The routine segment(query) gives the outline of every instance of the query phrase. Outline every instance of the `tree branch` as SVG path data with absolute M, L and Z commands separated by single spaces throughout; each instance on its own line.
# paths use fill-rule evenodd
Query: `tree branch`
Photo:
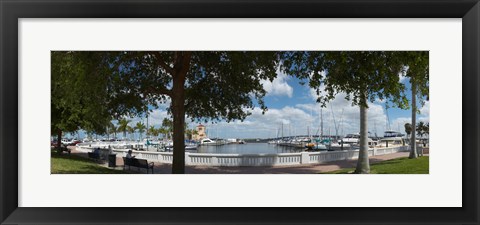
M 188 110 L 191 106 L 193 102 L 193 100 L 190 100 L 186 103 L 188 104 L 185 104 L 184 108 L 185 106 L 185 110 Z
M 166 72 L 170 74 L 171 75 L 173 75 L 174 72 L 173 68 L 166 64 L 166 63 L 163 58 L 159 52 L 152 52 L 155 56 L 157 60 L 157 62 L 162 68 L 166 70 Z
M 146 88 L 144 94 L 144 95 L 147 94 L 152 93 L 166 95 L 170 97 L 172 96 L 172 91 L 164 87 L 154 87 L 156 88 L 149 86 L 151 87 Z

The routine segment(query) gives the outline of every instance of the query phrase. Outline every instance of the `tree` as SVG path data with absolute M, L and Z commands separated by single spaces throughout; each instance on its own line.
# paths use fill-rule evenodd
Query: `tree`
M 185 132 L 186 136 L 187 134 L 187 139 L 191 140 L 193 136 L 193 135 L 197 135 L 198 133 L 196 129 L 186 129 Z
M 171 135 L 171 134 L 173 131 L 173 121 L 167 118 L 164 118 L 162 121 L 162 128 L 165 130 L 163 131 L 166 136 L 167 139 L 169 139 Z
M 119 68 L 114 66 L 111 62 L 118 58 L 118 52 L 70 51 L 51 51 L 51 133 L 57 136 L 59 146 L 61 142 L 62 132 L 73 132 L 83 128 L 87 133 L 104 134 L 108 133 L 106 129 L 110 120 L 105 118 L 113 118 L 117 119 L 125 115 L 135 116 L 144 112 L 147 104 L 142 96 L 135 92 L 131 91 L 132 85 L 117 72 Z
M 136 130 L 138 130 L 140 136 L 140 140 L 142 140 L 142 135 L 145 130 L 146 130 L 146 126 L 141 122 L 137 122 L 136 126 L 135 127 Z
M 418 111 L 417 104 L 417 99 L 422 107 L 426 101 L 429 97 L 429 51 L 418 51 L 416 52 L 403 52 L 403 59 L 402 59 L 405 64 L 406 70 L 406 76 L 410 78 L 412 101 L 412 120 L 411 124 L 416 124 L 416 115 Z M 418 152 L 416 149 L 416 135 L 411 135 L 411 149 L 410 153 L 409 158 L 418 158 Z M 416 134 L 416 126 L 412 126 L 412 134 Z
M 424 129 L 424 133 L 428 136 L 429 136 L 429 123 L 426 123 L 424 127 L 425 131 Z
M 401 58 L 398 52 L 372 51 L 365 51 L 345 52 L 287 52 L 283 54 L 283 64 L 282 68 L 286 73 L 308 81 L 310 87 L 315 89 L 319 96 L 317 100 L 324 107 L 327 102 L 335 98 L 338 93 L 346 93 L 346 100 L 352 101 L 352 105 L 358 105 L 360 109 L 360 145 L 359 156 L 355 173 L 369 173 L 370 169 L 368 155 L 368 137 L 367 116 L 368 102 L 374 102 L 377 98 L 381 100 L 386 99 L 393 103 L 400 108 L 404 108 L 408 106 L 408 101 L 403 93 L 404 85 L 400 83 L 398 74 L 402 68 Z M 325 91 L 324 95 L 320 94 Z
M 150 126 L 148 130 L 149 134 L 153 136 L 153 137 L 157 137 L 159 134 L 159 130 L 157 129 L 152 125 L 153 126 Z
M 407 135 L 407 138 L 412 132 L 412 127 L 410 123 L 405 123 L 404 128 L 405 126 L 405 131 Z
M 421 122 L 418 123 L 416 127 L 417 133 L 418 136 L 422 137 L 427 133 L 425 132 L 427 128 L 426 127 L 425 123 L 421 121 Z
M 136 127 L 128 126 L 126 128 L 128 132 L 129 132 L 131 136 L 130 138 L 131 140 L 135 140 L 134 135 L 136 129 L 134 128 Z
M 167 136 L 169 132 L 169 131 L 164 128 L 165 127 L 160 127 L 158 130 L 159 133 L 162 134 L 164 139 L 169 137 L 167 137 Z
M 123 118 L 117 123 L 119 123 L 118 130 L 122 132 L 123 132 L 123 138 L 126 139 L 127 135 L 126 135 L 129 130 L 129 126 L 128 124 L 132 121 L 125 119 L 127 118 Z
M 97 133 L 105 133 L 107 122 L 104 118 L 108 117 L 109 112 L 108 103 L 108 92 L 106 88 L 108 82 L 107 71 L 100 63 L 105 61 L 102 55 L 91 52 L 61 52 L 55 51 L 51 53 L 51 133 L 57 136 L 58 146 L 60 146 L 63 132 L 74 132 L 80 129 Z
M 254 108 L 255 104 L 251 97 L 255 99 L 259 107 L 266 110 L 263 100 L 265 92 L 260 81 L 266 79 L 272 80 L 276 75 L 278 61 L 277 52 L 213 51 L 178 51 L 174 52 L 119 52 L 118 56 L 111 63 L 123 79 L 122 83 L 129 84 L 130 90 L 127 92 L 141 96 L 153 106 L 170 98 L 171 102 L 168 109 L 173 118 L 173 145 L 174 143 L 172 173 L 184 173 L 185 169 L 184 126 L 186 116 L 194 120 L 217 120 L 224 119 L 229 122 L 237 119 L 242 120 L 249 115 L 248 109 Z
M 118 127 L 116 126 L 111 122 L 110 121 L 109 129 L 111 134 L 114 134 L 114 139 L 118 139 L 117 138 Z
M 428 129 L 427 125 L 423 122 L 419 122 L 417 125 L 417 132 L 418 136 L 419 136 L 423 139 L 423 136 L 428 133 Z M 423 151 L 420 151 L 420 155 L 423 156 Z M 421 141 L 423 142 L 421 143 L 425 144 L 424 140 Z

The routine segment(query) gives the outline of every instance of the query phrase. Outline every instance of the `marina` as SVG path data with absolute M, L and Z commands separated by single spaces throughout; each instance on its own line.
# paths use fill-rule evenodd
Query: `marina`
M 73 147 L 83 152 L 88 151 L 88 158 L 104 160 L 122 156 L 123 165 L 146 167 L 154 162 L 172 163 L 172 173 L 185 173 L 185 165 L 229 166 L 258 166 L 311 164 L 358 158 L 355 173 L 370 173 L 368 156 L 393 153 L 410 150 L 409 159 L 422 156 L 417 149 L 418 139 L 427 147 L 429 143 L 428 52 L 352 51 L 275 51 L 267 52 L 245 51 L 193 51 L 107 52 L 53 51 L 52 56 L 52 86 L 52 115 L 51 146 L 59 154 L 65 152 L 70 153 Z M 102 69 L 102 78 L 90 72 Z M 91 77 L 92 79 L 76 79 L 79 77 Z M 90 82 L 98 78 L 101 82 Z M 97 84 L 103 88 L 92 88 Z M 68 88 L 62 85 L 72 83 Z
M 227 167 L 236 166 L 288 166 L 295 165 L 316 164 L 334 161 L 356 159 L 359 155 L 359 150 L 345 150 L 341 151 L 326 151 L 312 152 L 302 151 L 291 153 L 245 153 L 241 154 L 235 153 L 207 153 L 185 152 L 185 161 L 186 165 L 205 166 L 223 166 Z M 133 150 L 132 153 L 136 158 L 149 160 L 154 162 L 171 164 L 173 161 L 173 152 L 159 152 L 139 151 Z M 382 155 L 409 151 L 409 146 L 398 146 L 400 147 L 378 148 L 373 148 L 368 150 L 368 156 Z M 102 157 L 106 158 L 110 155 L 114 155 L 117 157 L 125 157 L 127 153 L 130 149 L 121 149 L 109 148 L 105 147 L 98 149 Z M 77 145 L 75 150 L 82 152 L 91 152 L 99 146 L 93 145 L 91 147 L 87 145 Z

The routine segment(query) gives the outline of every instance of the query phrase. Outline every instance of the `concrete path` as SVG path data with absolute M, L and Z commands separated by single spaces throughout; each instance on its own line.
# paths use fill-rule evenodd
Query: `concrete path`
M 336 161 L 319 164 L 300 165 L 290 166 L 269 166 L 247 167 L 224 167 L 202 166 L 186 166 L 185 170 L 186 174 L 311 174 L 334 171 L 345 168 L 355 168 L 357 160 L 354 160 L 346 160 Z M 377 163 L 383 161 L 403 157 L 408 157 L 409 153 L 407 152 L 400 152 L 391 154 L 375 156 L 369 158 L 371 164 Z M 154 171 L 155 174 L 171 174 L 171 164 L 155 162 Z M 123 158 L 117 157 L 116 161 L 117 169 L 123 169 Z M 72 153 L 84 157 L 88 157 L 86 153 L 79 152 L 72 149 Z M 146 169 L 140 169 L 140 173 L 146 173 Z M 136 172 L 138 170 L 132 167 L 132 172 Z M 104 166 L 108 166 L 105 162 Z
M 197 166 L 186 166 L 186 174 L 312 174 L 337 170 L 345 168 L 352 168 L 356 166 L 357 160 L 346 160 L 317 164 L 288 166 L 270 166 L 248 167 L 219 167 Z M 396 158 L 404 157 L 408 157 L 408 152 L 396 153 L 385 155 L 370 157 L 370 163 L 375 163 Z M 155 168 L 155 173 L 171 173 L 171 165 L 162 165 Z

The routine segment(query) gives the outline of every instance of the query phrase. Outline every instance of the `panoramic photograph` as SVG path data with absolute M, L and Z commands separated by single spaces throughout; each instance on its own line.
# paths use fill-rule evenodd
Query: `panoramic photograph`
M 320 174 L 429 174 L 429 51 L 51 51 L 51 113 L 50 158 L 51 174 Z

